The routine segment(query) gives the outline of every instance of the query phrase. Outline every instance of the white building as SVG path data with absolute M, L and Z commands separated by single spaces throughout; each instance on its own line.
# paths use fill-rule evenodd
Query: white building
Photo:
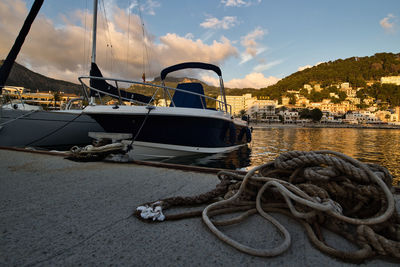
M 345 90 L 350 88 L 351 90 L 350 83 L 348 82 L 344 82 L 346 83 L 341 83 L 340 85 L 340 89 Z
M 279 117 L 276 113 L 275 109 L 277 105 L 277 100 L 256 100 L 249 104 L 249 109 L 248 107 L 247 113 L 251 118 L 262 121 L 267 122 L 277 122 L 279 121 Z
M 311 85 L 307 84 L 305 84 L 304 83 L 303 88 L 307 90 L 309 94 L 311 93 L 312 89 L 313 89 Z
M 356 97 L 348 97 L 345 99 L 351 102 L 351 103 L 357 105 L 361 103 L 361 99 Z
M 13 95 L 18 94 L 16 95 L 21 94 L 26 92 L 30 90 L 28 90 L 23 87 L 11 86 L 4 86 L 2 90 L 2 93 L 5 94 L 9 94 Z
M 280 111 L 279 114 L 280 115 L 283 117 L 283 122 L 286 123 L 296 123 L 299 118 L 299 113 L 296 111 L 292 111 L 286 110 L 284 111 Z
M 378 123 L 382 122 L 381 120 L 372 113 L 368 111 L 359 111 L 361 112 L 356 112 L 346 113 L 345 117 L 345 121 L 349 123 L 355 124 L 372 123 Z
M 400 85 L 400 76 L 388 76 L 386 77 L 381 77 L 381 83 L 384 84 L 393 84 Z
M 253 102 L 257 100 L 257 98 L 252 96 L 251 94 L 244 94 L 241 96 L 232 96 L 226 95 L 226 100 L 227 104 L 231 105 L 232 109 L 232 114 L 236 116 L 240 115 L 240 112 L 243 110 L 247 111 L 249 107 L 252 103 Z M 222 102 L 224 101 L 221 95 L 218 95 L 217 99 Z M 218 103 L 217 106 L 218 108 Z

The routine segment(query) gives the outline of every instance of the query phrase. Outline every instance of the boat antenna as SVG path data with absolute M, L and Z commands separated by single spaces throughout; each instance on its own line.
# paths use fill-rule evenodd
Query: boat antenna
M 13 46 L 10 51 L 7 57 L 0 68 L 0 89 L 4 86 L 7 80 L 10 73 L 12 67 L 21 49 L 27 35 L 28 34 L 32 24 L 36 17 L 42 5 L 44 0 L 35 0 L 27 17 L 15 41 Z M 2 90 L 0 90 L 0 95 L 2 94 Z

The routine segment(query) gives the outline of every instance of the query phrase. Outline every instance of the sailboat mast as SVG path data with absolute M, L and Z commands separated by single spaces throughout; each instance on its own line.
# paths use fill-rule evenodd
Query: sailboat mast
M 91 61 L 92 63 L 96 63 L 96 41 L 97 23 L 97 14 L 98 4 L 98 0 L 94 0 L 93 3 L 93 22 L 92 39 L 92 56 Z

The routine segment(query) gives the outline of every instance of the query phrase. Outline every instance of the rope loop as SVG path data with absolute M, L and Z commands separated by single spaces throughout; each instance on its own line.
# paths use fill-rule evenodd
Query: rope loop
M 374 164 L 366 164 L 338 152 L 326 150 L 319 151 L 291 151 L 280 154 L 274 161 L 263 164 L 252 169 L 243 175 L 236 172 L 222 171 L 217 175 L 220 182 L 215 189 L 207 193 L 191 197 L 178 197 L 161 200 L 159 206 L 164 209 L 178 206 L 208 204 L 202 211 L 170 215 L 165 215 L 165 220 L 178 219 L 201 215 L 206 226 L 222 241 L 242 252 L 257 256 L 270 257 L 282 254 L 290 247 L 291 241 L 290 234 L 280 222 L 269 213 L 280 213 L 295 219 L 304 227 L 310 240 L 320 251 L 342 260 L 360 262 L 378 255 L 391 257 L 400 260 L 400 217 L 395 209 L 395 200 L 391 192 L 392 177 L 385 167 Z M 255 248 L 241 243 L 229 237 L 218 228 L 219 226 L 237 224 L 254 214 L 258 214 L 275 226 L 282 236 L 282 241 L 276 248 Z M 326 244 L 322 235 L 321 228 L 326 228 L 360 247 L 355 251 L 341 251 Z M 222 220 L 216 219 L 220 214 L 243 212 L 238 216 Z M 136 216 L 143 217 L 150 213 L 159 214 L 161 209 L 147 211 L 143 216 L 137 209 Z

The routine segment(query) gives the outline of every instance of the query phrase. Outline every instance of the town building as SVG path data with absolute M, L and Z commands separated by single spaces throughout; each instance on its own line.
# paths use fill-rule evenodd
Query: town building
M 247 111 L 252 102 L 256 101 L 257 99 L 256 97 L 252 97 L 252 94 L 244 94 L 241 96 L 231 96 L 227 95 L 226 98 L 226 103 L 230 105 L 232 109 L 231 113 L 235 116 L 238 116 L 242 110 Z M 217 100 L 224 102 L 222 101 L 224 101 L 221 95 L 218 95 Z
M 306 97 L 300 96 L 296 101 L 296 106 L 302 107 L 306 107 L 305 106 L 309 105 L 310 101 L 310 99 L 309 101 Z
M 279 122 L 279 115 L 276 114 L 276 109 L 275 111 L 277 104 L 278 104 L 276 100 L 256 100 L 249 104 L 248 110 L 246 110 L 247 114 L 253 119 L 263 122 Z
M 36 92 L 32 93 L 29 89 L 22 87 L 10 86 L 6 86 L 2 88 L 2 93 L 14 99 L 20 99 L 24 101 L 24 103 L 46 107 L 65 107 L 70 100 L 79 97 L 74 94 L 67 94 L 62 92 L 58 92 L 59 98 L 55 100 L 55 92 L 50 91 L 46 92 Z
M 282 96 L 282 106 L 288 106 L 290 101 L 290 98 L 285 96 Z
M 333 114 L 339 115 L 340 114 L 344 114 L 348 111 L 356 110 L 356 106 L 348 101 L 343 101 L 342 103 L 336 104 L 330 102 L 330 99 L 325 99 L 321 102 L 314 102 L 307 105 L 307 108 L 312 109 L 318 108 L 319 109 L 323 112 L 329 112 Z
M 314 85 L 314 89 L 317 93 L 318 92 L 322 91 L 321 85 L 320 84 L 316 84 Z
M 393 84 L 400 85 L 400 76 L 387 76 L 385 77 L 381 77 L 381 83 L 384 84 Z
M 311 85 L 307 84 L 305 84 L 304 83 L 303 88 L 307 90 L 309 94 L 311 93 L 312 89 L 313 89 Z
M 350 85 L 350 83 L 348 82 L 344 82 L 346 83 L 341 83 L 340 85 L 340 89 L 343 90 L 345 90 L 351 88 Z
M 346 113 L 344 122 L 346 122 L 352 124 L 356 124 L 375 123 L 380 123 L 382 122 L 379 118 L 375 116 L 376 115 L 367 111 L 366 112 L 360 111 L 352 111 L 354 112 L 350 112 Z
M 2 89 L 2 94 L 6 94 L 12 96 L 18 96 L 23 93 L 26 92 L 30 91 L 29 90 L 23 87 L 11 86 L 4 86 Z
M 355 105 L 359 105 L 361 102 L 360 98 L 354 97 L 348 97 L 345 99 L 351 102 L 351 103 Z
M 285 123 L 296 123 L 298 121 L 299 117 L 299 113 L 296 111 L 284 110 L 279 112 L 279 115 L 282 116 L 284 124 Z

